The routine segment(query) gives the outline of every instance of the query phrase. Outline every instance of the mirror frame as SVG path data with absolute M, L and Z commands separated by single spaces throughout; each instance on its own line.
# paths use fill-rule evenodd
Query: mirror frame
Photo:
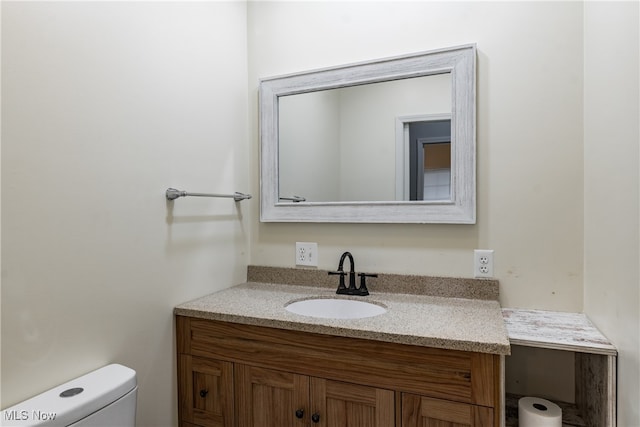
M 280 76 L 261 79 L 259 88 L 260 146 L 260 193 L 261 201 L 260 222 L 394 223 L 439 223 L 476 224 L 476 45 L 469 44 L 454 47 Z M 451 201 L 295 202 L 282 203 L 279 199 L 278 110 L 278 98 L 283 96 L 385 81 L 438 74 L 450 73 L 452 80 L 452 133 L 452 184 Z

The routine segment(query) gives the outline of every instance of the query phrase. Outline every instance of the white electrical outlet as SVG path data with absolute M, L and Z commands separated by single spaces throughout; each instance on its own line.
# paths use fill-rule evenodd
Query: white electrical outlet
M 494 270 L 494 250 L 485 250 L 475 249 L 474 252 L 474 277 L 479 278 L 492 278 Z
M 295 257 L 296 265 L 303 266 L 318 266 L 318 247 L 317 243 L 313 242 L 296 242 L 296 250 Z

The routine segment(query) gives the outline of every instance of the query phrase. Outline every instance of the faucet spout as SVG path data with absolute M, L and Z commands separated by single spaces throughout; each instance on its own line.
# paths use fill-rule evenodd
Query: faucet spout
M 349 280 L 349 289 L 354 290 L 356 286 L 355 281 L 356 283 L 355 274 L 355 266 L 354 259 L 351 253 L 347 251 L 343 253 L 339 261 L 338 271 L 344 271 L 343 267 L 345 259 L 348 257 L 350 263 Z

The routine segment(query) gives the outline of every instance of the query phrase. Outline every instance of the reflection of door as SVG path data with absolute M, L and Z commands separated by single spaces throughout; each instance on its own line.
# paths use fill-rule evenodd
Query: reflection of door
M 450 200 L 451 196 L 451 120 L 418 121 L 409 124 L 409 200 Z

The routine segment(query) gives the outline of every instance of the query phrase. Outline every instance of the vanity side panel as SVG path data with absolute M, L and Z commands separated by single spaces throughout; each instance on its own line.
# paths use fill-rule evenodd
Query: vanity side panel
M 498 356 L 494 366 L 496 379 L 495 377 L 494 412 L 494 423 L 495 427 L 506 427 L 506 398 L 505 375 L 505 356 L 503 355 Z
M 191 351 L 193 355 L 249 364 L 335 380 L 416 393 L 437 398 L 446 399 L 467 403 L 476 403 L 474 399 L 480 399 L 483 405 L 493 407 L 495 394 L 493 372 L 493 361 L 482 356 L 474 361 L 475 353 L 430 348 L 301 332 L 199 319 L 191 319 Z M 477 388 L 487 386 L 490 391 L 480 392 Z M 484 363 L 490 363 L 490 368 L 484 367 Z
M 576 385 L 576 405 L 586 422 L 588 427 L 612 427 L 616 426 L 615 389 L 615 366 L 616 360 L 615 356 L 586 353 L 575 353 Z
M 189 368 L 184 364 L 188 363 L 188 359 L 183 358 L 182 355 L 186 355 L 190 354 L 190 318 L 181 316 L 175 316 L 176 338 L 176 358 L 178 377 L 178 419 L 181 426 L 188 427 L 192 425 L 183 420 L 192 419 L 192 414 L 189 410 L 192 405 L 190 398 L 191 391 L 189 383 L 189 378 L 182 374 Z
M 176 332 L 177 354 L 190 354 L 191 350 L 190 344 L 191 340 L 191 336 L 190 325 L 191 318 L 183 316 L 176 316 Z
M 191 392 L 192 388 L 192 379 L 190 372 L 191 356 L 178 354 L 178 416 L 180 426 L 187 425 L 185 420 L 193 420 L 193 396 Z
M 498 372 L 495 370 L 496 366 L 496 359 L 499 359 L 499 356 L 480 353 L 474 353 L 471 358 L 472 392 L 472 399 L 475 404 L 486 406 L 492 406 L 495 401 L 496 393 L 496 376 Z

